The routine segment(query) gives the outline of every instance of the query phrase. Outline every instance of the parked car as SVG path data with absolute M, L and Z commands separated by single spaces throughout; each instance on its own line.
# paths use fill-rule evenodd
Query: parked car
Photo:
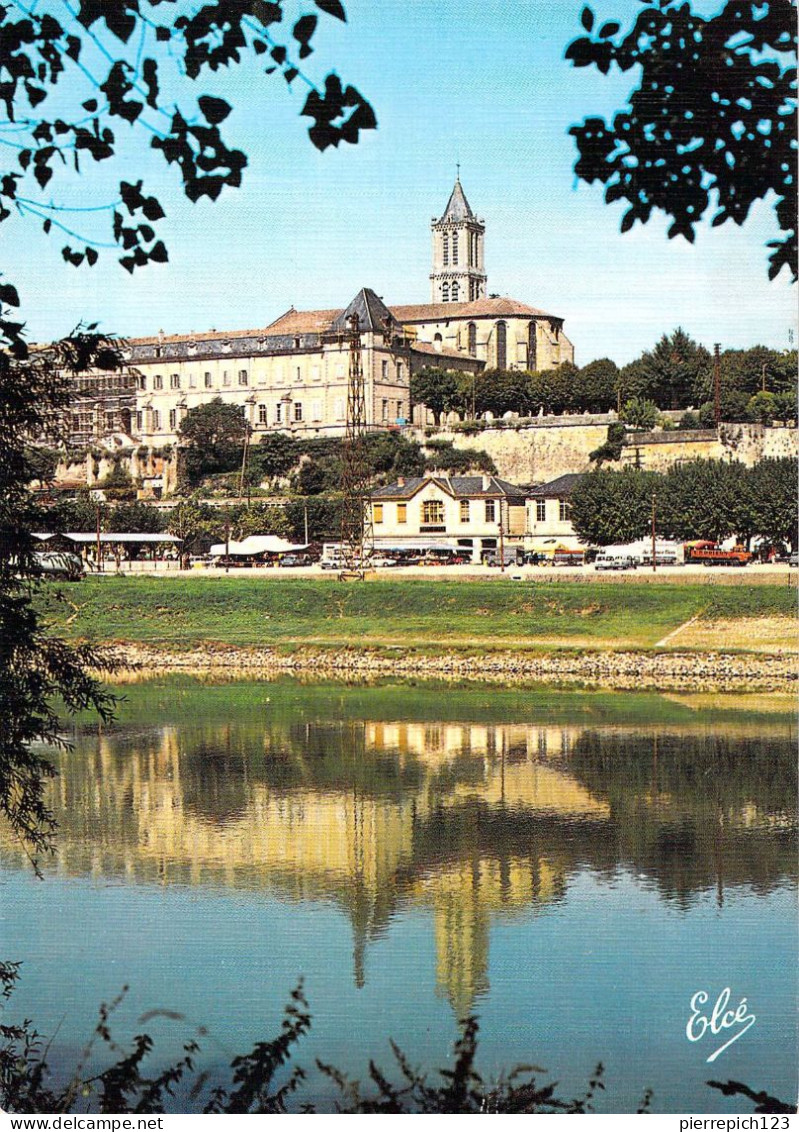
M 375 568 L 382 568 L 395 567 L 399 565 L 398 560 L 395 558 L 383 556 L 377 556 L 372 558 L 371 562 L 371 566 Z
M 788 563 L 789 567 L 799 567 L 799 552 L 795 551 L 789 555 L 788 559 Z
M 613 555 L 601 554 L 597 556 L 594 566 L 597 571 L 606 570 L 633 570 L 637 568 L 637 563 L 635 559 L 628 555 Z
M 279 566 L 288 568 L 308 566 L 312 564 L 309 556 L 302 554 L 286 554 L 281 557 L 279 561 Z

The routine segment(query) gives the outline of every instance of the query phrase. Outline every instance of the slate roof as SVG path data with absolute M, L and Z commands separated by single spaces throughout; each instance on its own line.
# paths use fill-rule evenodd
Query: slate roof
M 466 198 L 458 176 L 444 212 L 440 218 L 439 223 L 447 221 L 459 221 L 475 218 Z
M 353 315 L 358 315 L 360 331 L 382 332 L 387 329 L 397 331 L 401 329 L 384 303 L 371 288 L 362 288 L 352 300 L 346 309 L 331 322 L 330 333 L 344 333 L 349 331 L 349 321 Z
M 561 476 L 545 484 L 535 485 L 528 490 L 527 495 L 531 498 L 568 498 L 576 487 L 584 477 L 585 473 L 574 473 Z
M 505 497 L 511 502 L 523 504 L 525 500 L 525 492 L 520 487 L 494 476 L 488 476 L 488 486 L 483 487 L 483 475 L 465 476 L 429 475 L 422 477 L 407 477 L 402 485 L 398 482 L 376 489 L 371 495 L 372 500 L 396 500 L 409 499 L 428 483 L 433 482 L 456 499 L 469 498 L 494 498 Z

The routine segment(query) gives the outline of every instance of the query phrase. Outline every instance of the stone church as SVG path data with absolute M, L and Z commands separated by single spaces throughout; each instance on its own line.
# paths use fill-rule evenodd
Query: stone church
M 432 221 L 431 303 L 387 306 L 370 288 L 363 288 L 344 309 L 289 311 L 264 328 L 183 335 L 166 334 L 129 340 L 124 351 L 129 368 L 123 375 L 85 375 L 76 382 L 71 424 L 73 444 L 96 442 L 115 432 L 152 447 L 177 441 L 180 422 L 190 409 L 216 397 L 242 407 L 255 439 L 269 429 L 314 436 L 344 433 L 350 348 L 349 319 L 356 313 L 359 321 L 368 425 L 376 429 L 402 427 L 411 417 L 409 386 L 411 375 L 429 366 L 475 373 L 487 369 L 542 370 L 573 360 L 573 346 L 563 332 L 563 318 L 506 297 L 487 297 L 484 253 L 485 223 L 472 212 L 458 176 L 443 213 Z

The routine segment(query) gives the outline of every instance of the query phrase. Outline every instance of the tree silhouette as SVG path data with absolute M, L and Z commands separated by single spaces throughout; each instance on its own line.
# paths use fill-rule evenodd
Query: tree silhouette
M 320 89 L 302 72 L 298 61 L 308 57 L 319 17 L 306 12 L 293 22 L 290 36 L 276 37 L 275 29 L 295 0 L 222 0 L 165 7 L 163 0 L 76 0 L 62 4 L 0 5 L 0 129 L 4 130 L 4 152 L 13 156 L 4 170 L 0 167 L 0 223 L 16 213 L 42 223 L 44 230 L 68 237 L 61 254 L 68 263 L 94 265 L 102 248 L 119 247 L 119 262 L 130 272 L 150 262 L 166 262 L 169 252 L 154 227 L 166 215 L 158 198 L 147 192 L 142 181 L 119 180 L 116 197 L 105 204 L 75 207 L 54 202 L 50 194 L 59 174 L 68 185 L 74 173 L 84 174 L 90 165 L 109 161 L 125 148 L 128 131 L 136 131 L 177 171 L 186 196 L 193 202 L 205 197 L 216 201 L 224 187 L 239 187 L 247 161 L 246 153 L 228 146 L 219 130 L 232 108 L 225 100 L 205 92 L 196 97 L 189 84 L 208 81 L 218 70 L 257 61 L 267 75 L 280 72 L 287 83 L 300 82 L 310 88 L 300 114 L 312 119 L 308 137 L 320 151 L 345 141 L 356 145 L 362 130 L 376 128 L 375 112 L 361 94 L 331 72 Z M 110 223 L 110 237 L 81 233 L 76 229 L 103 215 Z M 316 9 L 345 22 L 347 16 L 340 0 L 315 0 Z
M 583 181 L 604 183 L 606 203 L 625 199 L 630 206 L 621 220 L 621 232 L 648 221 L 656 208 L 672 219 L 667 235 L 694 241 L 694 228 L 710 207 L 715 210 L 711 225 L 743 224 L 753 203 L 774 192 L 776 220 L 783 236 L 770 242 L 769 279 L 775 278 L 786 265 L 797 279 L 796 124 L 795 10 L 789 0 L 765 0 L 760 4 L 728 0 L 714 17 L 701 17 L 685 0 L 653 0 L 640 11 L 631 30 L 620 38 L 621 24 L 612 20 L 596 28 L 592 9 L 583 7 L 581 22 L 587 34 L 570 43 L 565 56 L 577 67 L 593 66 L 606 75 L 614 64 L 623 72 L 639 66 L 640 80 L 627 105 L 610 120 L 592 116 L 570 129 L 580 153 L 574 171 Z

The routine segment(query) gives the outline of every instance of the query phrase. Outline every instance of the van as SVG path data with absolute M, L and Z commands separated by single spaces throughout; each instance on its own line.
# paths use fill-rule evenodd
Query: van
M 617 570 L 619 571 L 636 569 L 637 563 L 635 559 L 628 555 L 621 555 L 600 553 L 597 557 L 594 564 L 597 571 L 608 570 Z

